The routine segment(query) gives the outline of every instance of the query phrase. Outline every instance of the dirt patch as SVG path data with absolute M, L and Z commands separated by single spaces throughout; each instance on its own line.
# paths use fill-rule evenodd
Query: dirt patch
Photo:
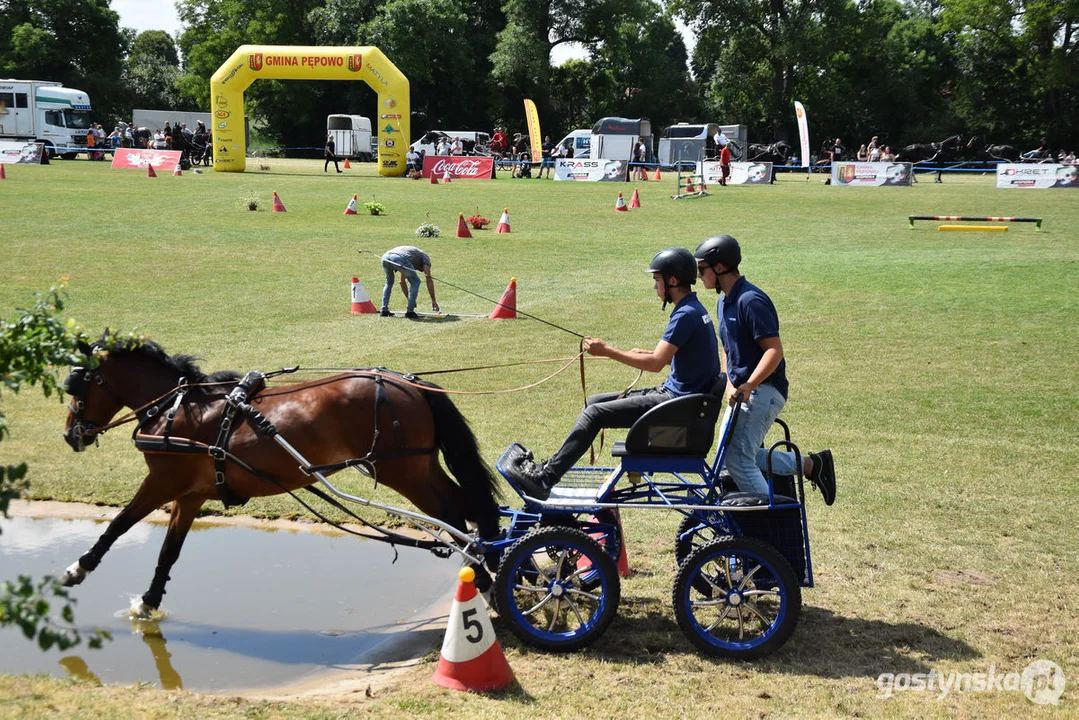
M 934 578 L 939 581 L 954 584 L 981 586 L 995 585 L 998 581 L 994 578 L 988 575 L 974 571 L 956 570 L 938 570 L 934 572 Z

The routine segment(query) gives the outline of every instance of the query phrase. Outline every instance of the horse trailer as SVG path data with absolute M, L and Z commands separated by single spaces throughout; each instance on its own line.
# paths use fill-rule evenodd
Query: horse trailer
M 718 149 L 715 144 L 714 137 L 720 130 L 720 125 L 713 123 L 697 124 L 679 123 L 664 129 L 659 141 L 658 156 L 661 165 L 668 166 L 683 163 L 696 163 L 703 160 L 718 156 Z
M 648 118 L 632 119 L 613 117 L 605 117 L 598 121 L 592 128 L 589 159 L 599 159 L 632 161 L 634 148 L 640 138 L 644 139 L 648 155 L 651 160 L 653 139 L 650 122 Z
M 372 149 L 372 128 L 370 119 L 359 115 L 333 114 L 327 117 L 327 135 L 333 137 L 335 144 L 335 152 L 338 157 L 347 158 L 353 158 L 363 161 L 370 161 L 376 159 Z

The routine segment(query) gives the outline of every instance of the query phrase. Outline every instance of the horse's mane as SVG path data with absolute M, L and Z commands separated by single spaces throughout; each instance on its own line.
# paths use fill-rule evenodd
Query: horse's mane
M 232 370 L 219 371 L 209 374 L 204 373 L 196 363 L 201 358 L 191 355 L 179 355 L 171 356 L 156 342 L 141 338 L 119 338 L 106 332 L 104 336 L 94 344 L 94 348 L 107 349 L 111 355 L 122 355 L 139 356 L 163 365 L 185 379 L 190 384 L 215 383 L 237 383 L 242 376 L 239 372 Z M 231 389 L 228 385 L 223 385 L 219 388 L 223 390 Z M 212 388 L 204 388 L 212 393 Z

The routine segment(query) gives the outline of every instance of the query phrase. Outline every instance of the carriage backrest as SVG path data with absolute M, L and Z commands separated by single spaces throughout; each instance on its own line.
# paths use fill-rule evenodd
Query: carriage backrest
M 625 450 L 628 454 L 691 456 L 705 457 L 711 449 L 715 438 L 716 424 L 722 409 L 722 397 L 726 384 L 726 377 L 722 375 L 710 392 L 686 395 L 665 402 L 650 409 L 634 423 L 626 437 Z

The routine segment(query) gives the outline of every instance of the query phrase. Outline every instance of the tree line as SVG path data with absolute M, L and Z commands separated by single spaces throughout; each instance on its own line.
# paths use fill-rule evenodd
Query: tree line
M 807 108 L 814 145 L 838 136 L 854 147 L 874 134 L 893 147 L 961 133 L 1026 148 L 1047 140 L 1051 147 L 1074 149 L 1079 142 L 1079 3 L 1069 0 L 545 0 L 177 0 L 182 29 L 176 38 L 163 31 L 136 32 L 122 27 L 108 0 L 0 0 L 0 76 L 55 80 L 87 91 L 103 125 L 129 119 L 133 108 L 205 110 L 209 107 L 209 78 L 240 44 L 376 46 L 410 79 L 415 133 L 436 128 L 525 130 L 521 98 L 537 102 L 544 131 L 556 136 L 608 116 L 649 117 L 655 130 L 680 121 L 746 125 L 754 143 L 797 138 L 792 102 L 799 99 Z M 283 146 L 321 145 L 328 113 L 375 114 L 376 95 L 364 83 L 272 81 L 257 82 L 246 92 L 247 111 L 262 135 Z M 551 51 L 567 42 L 581 45 L 587 57 L 552 66 Z M 690 54 L 675 22 L 684 23 L 698 39 Z

